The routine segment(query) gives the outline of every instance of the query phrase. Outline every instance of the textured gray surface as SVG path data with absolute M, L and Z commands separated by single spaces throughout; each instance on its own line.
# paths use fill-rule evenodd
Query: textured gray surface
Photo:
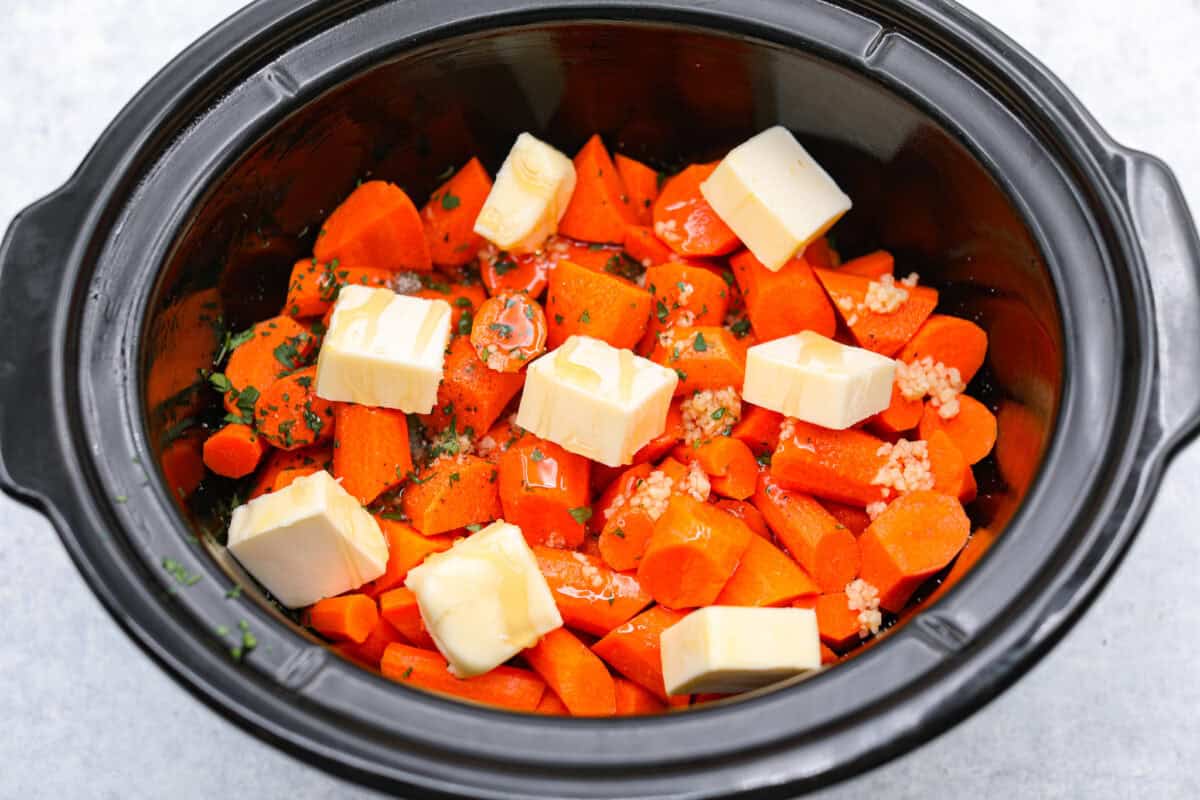
M 823 793 L 822 798 L 1035 797 L 1200 798 L 1200 682 L 1196 682 L 1200 612 L 1194 598 L 1200 569 L 1200 530 L 1189 507 L 1200 489 L 1200 443 L 1179 455 L 1129 557 L 1094 607 L 1060 646 L 1013 689 L 949 733 L 883 768 Z M 0 797 L 197 798 L 236 796 L 307 798 L 375 796 L 313 770 L 237 729 L 181 690 L 126 639 L 85 587 L 45 519 L 4 497 L 0 500 L 0 742 Z M 0 0 L 0 116 L 6 128 L 0 153 L 0 224 L 64 180 L 120 106 L 173 55 L 241 4 L 236 0 Z M 1002 28 L 1055 70 L 1120 141 L 1163 156 L 1180 176 L 1194 209 L 1200 209 L 1200 97 L 1200 4 L 1195 0 L 1157 0 L 1136 4 L 1120 0 L 972 0 L 967 5 Z

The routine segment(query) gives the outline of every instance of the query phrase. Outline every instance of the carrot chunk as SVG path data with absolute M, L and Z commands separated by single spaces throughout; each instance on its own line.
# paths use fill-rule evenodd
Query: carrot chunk
M 455 337 L 450 343 L 444 363 L 444 375 L 438 390 L 437 403 L 432 413 L 424 419 L 431 428 L 445 428 L 453 423 L 458 434 L 473 436 L 490 429 L 512 399 L 523 386 L 525 377 L 524 372 L 500 372 L 490 368 L 480 359 L 468 337 Z
M 964 383 L 969 383 L 984 362 L 987 351 L 988 338 L 986 332 L 973 322 L 959 317 L 937 314 L 929 317 L 920 327 L 896 357 L 908 364 L 928 356 L 935 362 L 941 362 L 948 368 L 957 368 Z
M 470 333 L 470 340 L 480 360 L 493 370 L 504 372 L 517 372 L 533 359 L 545 352 L 547 336 L 546 318 L 540 304 L 523 292 L 501 292 L 483 303 L 475 317 Z
M 482 675 L 466 679 L 455 678 L 448 670 L 446 661 L 439 653 L 393 642 L 385 651 L 380 667 L 382 674 L 389 679 L 459 698 L 518 711 L 533 712 L 538 706 L 547 687 L 540 677 L 529 671 L 501 665 Z
M 203 448 L 203 463 L 216 474 L 232 478 L 240 478 L 252 473 L 268 449 L 266 442 L 258 436 L 250 426 L 238 423 L 227 425 L 206 439 Z
M 758 466 L 754 455 L 746 444 L 737 439 L 725 436 L 719 436 L 690 449 L 689 453 L 710 478 L 711 489 L 719 495 L 737 500 L 744 500 L 754 494 L 758 477 Z
M 665 703 L 668 699 L 662 673 L 660 637 L 662 632 L 684 618 L 684 614 L 662 606 L 656 606 L 614 629 L 592 647 L 593 651 L 621 674 L 648 690 Z
M 717 256 L 730 253 L 740 245 L 736 235 L 719 217 L 700 192 L 700 186 L 716 168 L 717 163 L 690 166 L 665 182 L 653 208 L 654 230 L 657 236 L 681 256 Z
M 822 591 L 835 591 L 843 588 L 858 575 L 860 564 L 859 547 L 853 534 L 825 510 L 816 500 L 805 494 L 784 489 L 771 477 L 764 472 L 754 498 L 754 502 L 781 543 L 816 582 Z
M 881 487 L 872 483 L 888 459 L 878 451 L 885 442 L 860 430 L 850 429 L 837 431 L 795 420 L 793 437 L 781 440 L 771 464 L 770 473 L 783 488 L 809 493 L 821 498 L 863 507 L 883 498 Z
M 662 331 L 680 325 L 689 327 L 700 326 L 719 326 L 723 323 L 729 303 L 728 287 L 724 280 L 709 269 L 676 261 L 646 269 L 646 287 L 654 297 L 654 310 L 646 336 L 650 340 Z
M 720 389 L 730 386 L 741 387 L 744 382 L 746 354 L 746 343 L 737 339 L 730 331 L 720 327 L 676 327 L 659 340 L 650 356 L 651 360 L 675 370 L 681 379 L 674 393 L 678 396 L 705 389 Z
M 281 316 L 260 322 L 253 326 L 250 338 L 234 349 L 225 368 L 224 375 L 229 387 L 217 386 L 225 391 L 224 405 L 227 411 L 243 418 L 239 421 L 248 422 L 253 414 L 255 402 L 278 379 L 304 365 L 313 349 L 312 335 L 291 317 Z M 213 384 L 217 385 L 217 378 L 213 375 Z
M 815 608 L 820 638 L 823 643 L 837 650 L 842 650 L 861 640 L 860 631 L 859 612 L 850 609 L 848 595 L 843 591 L 824 594 L 817 598 Z
M 388 543 L 388 561 L 384 573 L 373 581 L 369 588 L 363 591 L 377 596 L 402 585 L 409 571 L 419 565 L 431 554 L 448 550 L 453 544 L 453 536 L 425 536 L 409 524 L 377 515 L 375 518 Z
M 342 287 L 348 285 L 363 285 L 373 287 L 391 287 L 395 275 L 389 270 L 344 266 L 338 262 L 322 263 L 313 258 L 300 260 L 294 265 L 288 285 L 288 292 L 283 313 L 295 318 L 320 317 L 330 310 Z
M 629 716 L 660 713 L 666 709 L 664 703 L 653 693 L 634 682 L 623 678 L 614 678 L 615 690 L 616 714 L 620 716 Z
M 548 328 L 548 347 L 556 348 L 572 335 L 584 335 L 603 340 L 618 348 L 633 348 L 645 333 L 652 302 L 650 293 L 615 275 L 591 270 L 569 261 L 562 261 L 551 272 L 546 309 Z
M 656 601 L 672 608 L 691 608 L 712 604 L 736 569 L 741 558 L 754 536 L 748 527 L 738 519 L 712 506 L 685 495 L 675 495 L 670 500 L 666 510 L 655 524 L 654 531 L 638 569 L 638 580 Z
M 935 430 L 927 441 L 930 469 L 934 479 L 933 490 L 957 498 L 963 503 L 968 503 L 976 498 L 977 486 L 970 464 L 945 431 Z
M 840 262 L 840 257 L 831 244 L 827 236 L 821 236 L 811 242 L 802 254 L 803 259 L 813 267 L 829 269 L 836 268 Z
M 721 499 L 716 503 L 717 507 L 745 522 L 752 532 L 768 541 L 772 541 L 772 534 L 761 512 L 753 504 L 741 500 Z
M 889 406 L 869 419 L 868 426 L 886 436 L 896 435 L 916 428 L 920 421 L 924 407 L 922 400 L 907 400 L 898 387 L 893 385 Z
M 875 280 L 885 275 L 892 275 L 894 271 L 894 257 L 887 251 L 879 250 L 857 258 L 844 262 L 838 270 L 843 273 L 867 278 Z
M 271 487 L 271 492 L 278 492 L 285 489 L 298 479 L 312 475 L 320 470 L 315 467 L 310 466 L 291 469 L 283 470 L 276 474 L 274 481 Z
M 773 453 L 778 445 L 779 434 L 784 418 L 780 413 L 743 402 L 742 416 L 731 432 L 732 436 L 746 444 L 756 456 Z
M 810 330 L 831 338 L 836 328 L 836 319 L 833 307 L 813 269 L 803 258 L 794 258 L 777 271 L 770 271 L 748 251 L 743 251 L 731 258 L 730 262 L 744 301 L 751 325 L 756 335 L 763 341 L 784 337 L 804 330 Z
M 332 439 L 335 425 L 332 403 L 317 396 L 314 388 L 316 373 L 316 367 L 308 367 L 276 380 L 258 399 L 255 408 L 256 424 L 259 434 L 275 447 L 286 450 L 301 448 Z
M 498 461 L 500 499 L 504 518 L 509 522 L 520 527 L 529 543 L 572 548 L 582 545 L 586 530 L 585 524 L 592 512 L 588 505 L 590 494 L 590 471 L 588 459 L 568 452 L 558 445 L 531 435 L 510 446 Z
M 739 565 L 715 600 L 715 605 L 742 606 L 778 606 L 787 604 L 799 597 L 818 594 L 820 589 L 814 581 L 793 559 L 762 537 L 754 536 L 741 558 Z
M 334 427 L 333 476 L 341 479 L 343 488 L 365 505 L 372 503 L 381 493 L 404 480 L 413 469 L 406 415 L 399 411 L 338 402 L 334 407 Z
M 660 240 L 655 235 L 651 228 L 639 226 L 627 226 L 623 246 L 629 257 L 643 266 L 647 267 L 665 264 L 676 259 L 675 253 Z
M 633 213 L 637 224 L 643 226 L 652 224 L 654 203 L 659 193 L 659 176 L 656 170 L 632 158 L 617 153 L 614 157 L 614 163 L 624 185 L 629 207 Z
M 378 670 L 382 658 L 387 646 L 394 642 L 404 643 L 404 638 L 392 625 L 379 615 L 376 624 L 365 640 L 360 644 L 356 645 L 350 642 L 344 642 L 336 647 L 342 654 L 373 670 Z
M 636 216 L 628 202 L 628 196 L 622 179 L 600 137 L 597 133 L 589 139 L 574 159 L 577 182 L 569 204 L 558 224 L 558 230 L 564 235 L 584 241 L 603 243 L 622 243 L 626 224 L 636 223 Z
M 458 267 L 469 263 L 483 244 L 483 238 L 474 232 L 474 224 L 492 187 L 492 180 L 477 158 L 473 158 L 434 192 L 420 213 L 432 263 L 439 266 Z
M 375 628 L 379 620 L 378 609 L 375 600 L 362 593 L 356 593 L 319 600 L 308 609 L 308 617 L 311 626 L 329 639 L 350 641 L 361 645 Z
M 415 594 L 406 587 L 401 586 L 380 594 L 378 598 L 381 617 L 391 625 L 406 641 L 414 646 L 432 650 L 437 646 L 425 626 Z
M 559 628 L 544 635 L 536 645 L 522 652 L 524 659 L 562 701 L 573 716 L 613 716 L 616 712 L 616 691 L 614 681 L 604 663 L 573 634 L 564 628 Z
M 501 516 L 501 507 L 497 488 L 498 468 L 481 457 L 460 455 L 456 458 L 444 457 L 436 461 L 418 476 L 411 478 L 401 500 L 402 509 L 418 531 L 427 536 L 454 530 L 470 524 L 491 522 Z
M 332 469 L 332 449 L 328 444 L 307 448 L 300 448 L 290 451 L 272 450 L 266 458 L 262 468 L 259 472 L 249 495 L 250 500 L 274 490 L 274 485 L 280 473 L 291 470 L 310 468 L 315 471 Z
M 618 573 L 610 569 L 598 558 L 587 554 L 534 545 L 533 549 L 541 571 L 546 579 L 565 624 L 574 629 L 602 637 L 627 621 L 651 603 L 652 599 L 634 576 Z
M 914 335 L 930 315 L 938 302 L 938 291 L 928 287 L 903 287 L 908 297 L 893 311 L 884 314 L 872 310 L 866 305 L 867 294 L 872 282 L 870 278 L 847 274 L 840 270 L 816 270 L 816 274 L 851 333 L 858 346 L 889 356 L 895 355 Z
M 981 403 L 968 395 L 959 395 L 959 414 L 949 419 L 942 418 L 938 409 L 926 403 L 918 428 L 920 438 L 928 440 L 936 430 L 945 432 L 970 465 L 977 463 L 989 454 L 995 445 L 997 433 L 997 418 Z
M 869 526 L 871 519 L 864 509 L 827 500 L 823 500 L 819 503 L 842 525 L 849 529 L 856 536 L 860 534 Z
M 399 187 L 383 181 L 370 181 L 360 185 L 339 205 L 325 222 L 315 244 L 314 253 L 319 262 L 331 262 L 335 259 L 344 264 L 397 271 L 408 270 L 427 272 L 431 270 L 432 263 L 421 217 L 408 195 Z
M 901 611 L 913 593 L 925 580 L 946 567 L 965 545 L 970 531 L 970 523 L 961 505 L 955 498 L 934 492 L 917 491 L 898 497 L 877 517 L 859 539 L 862 557 L 861 577 L 879 590 L 881 607 L 896 614 Z

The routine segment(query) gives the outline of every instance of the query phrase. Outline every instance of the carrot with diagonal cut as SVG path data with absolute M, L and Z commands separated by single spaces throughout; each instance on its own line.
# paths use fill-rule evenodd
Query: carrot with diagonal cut
M 867 296 L 873 279 L 846 273 L 842 270 L 815 270 L 817 276 L 859 346 L 887 356 L 893 356 L 905 346 L 931 314 L 938 303 L 938 292 L 932 288 L 921 286 L 895 288 L 906 292 L 906 298 L 894 309 L 886 313 L 873 310 L 867 302 Z
M 384 573 L 362 590 L 375 596 L 402 585 L 409 571 L 423 562 L 425 558 L 434 553 L 449 550 L 453 543 L 453 536 L 426 536 L 405 522 L 377 515 L 376 519 L 384 536 L 388 543 L 388 561 Z
M 827 512 L 816 500 L 805 494 L 784 489 L 771 477 L 764 472 L 753 500 L 778 539 L 788 551 L 813 578 L 822 591 L 838 591 L 857 576 L 860 567 L 859 547 L 854 535 Z
M 546 688 L 544 681 L 532 672 L 507 666 L 499 666 L 484 674 L 467 679 L 459 679 L 449 672 L 445 658 L 438 653 L 393 642 L 385 651 L 380 667 L 382 674 L 392 680 L 455 697 L 519 711 L 531 712 L 537 708 Z
M 356 593 L 319 600 L 308 609 L 307 614 L 310 626 L 330 639 L 350 641 L 359 644 L 364 643 L 378 623 L 378 608 L 374 599 L 364 594 Z
M 785 605 L 800 597 L 817 594 L 821 589 L 815 582 L 793 559 L 762 537 L 755 535 L 741 557 L 739 565 L 714 601 L 715 605 L 764 607 Z
M 832 337 L 836 328 L 836 320 L 832 304 L 810 265 L 802 258 L 794 258 L 777 271 L 770 271 L 748 251 L 743 251 L 731 258 L 730 263 L 742 295 L 750 321 L 756 335 L 763 341 L 779 338 L 805 330 L 811 330 L 827 337 Z
M 654 531 L 638 568 L 638 580 L 657 602 L 673 608 L 693 608 L 712 604 L 736 569 L 742 555 L 755 536 L 742 521 L 708 504 L 702 503 L 687 495 L 673 495 L 665 511 L 655 524 Z
M 631 207 L 624 182 L 598 134 L 592 136 L 574 158 L 574 164 L 577 182 L 569 204 L 558 224 L 558 231 L 564 235 L 583 241 L 602 243 L 619 243 L 623 241 L 626 225 L 636 223 L 636 215 Z
M 794 436 L 782 438 L 772 459 L 770 473 L 784 488 L 806 492 L 825 499 L 864 507 L 883 498 L 881 487 L 873 481 L 887 462 L 887 456 L 880 451 L 884 441 L 857 429 L 831 430 L 805 422 L 793 421 Z
M 216 474 L 232 478 L 241 478 L 253 472 L 268 449 L 268 445 L 250 426 L 238 423 L 227 425 L 206 439 L 203 448 L 203 459 L 206 466 Z
M 986 332 L 973 322 L 959 317 L 939 314 L 930 316 L 905 345 L 896 358 L 909 363 L 928 357 L 958 371 L 964 383 L 969 383 L 984 362 L 987 351 L 988 338 Z
M 575 629 L 601 637 L 624 623 L 651 603 L 652 599 L 633 575 L 618 573 L 606 566 L 600 558 L 582 553 L 541 546 L 533 546 L 540 570 L 546 579 L 565 625 Z
M 660 638 L 662 632 L 683 619 L 685 615 L 664 606 L 656 606 L 614 629 L 594 645 L 592 650 L 611 666 L 623 675 L 651 692 L 665 703 L 668 697 L 663 679 Z
M 602 661 L 573 634 L 564 628 L 559 628 L 544 635 L 536 645 L 523 651 L 524 659 L 564 703 L 573 716 L 613 716 L 616 712 L 616 691 L 613 679 Z
M 656 170 L 636 160 L 617 153 L 614 157 L 614 163 L 624 185 L 628 204 L 639 226 L 652 224 L 653 212 L 653 205 L 659 194 L 659 175 Z
M 340 480 L 344 489 L 365 505 L 372 503 L 380 494 L 404 480 L 413 469 L 407 420 L 404 412 L 339 402 L 334 408 L 334 426 L 333 475 Z
M 469 263 L 483 244 L 483 238 L 474 232 L 474 224 L 492 187 L 492 180 L 477 158 L 473 158 L 434 192 L 420 213 L 432 261 L 437 266 L 457 267 Z
M 925 404 L 918 428 L 920 438 L 928 440 L 935 431 L 944 431 L 970 465 L 977 463 L 991 452 L 996 442 L 997 430 L 996 417 L 981 403 L 968 395 L 961 395 L 957 398 L 959 408 L 958 413 L 949 419 L 942 417 L 939 408 L 935 408 L 930 404 Z
M 343 264 L 396 271 L 409 270 L 427 272 L 432 269 L 432 261 L 420 214 L 406 193 L 395 185 L 382 181 L 370 181 L 359 185 L 323 224 L 314 247 L 314 254 L 319 262 L 331 262 L 336 259 Z

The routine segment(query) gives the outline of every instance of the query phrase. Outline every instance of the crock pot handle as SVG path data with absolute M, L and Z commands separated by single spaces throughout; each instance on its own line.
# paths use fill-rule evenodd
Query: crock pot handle
M 55 319 L 67 266 L 67 251 L 76 238 L 80 204 L 78 194 L 65 187 L 21 211 L 11 223 L 0 246 L 0 486 L 21 499 L 46 501 L 46 492 L 64 481 L 66 470 L 54 425 L 52 379 L 54 355 Z

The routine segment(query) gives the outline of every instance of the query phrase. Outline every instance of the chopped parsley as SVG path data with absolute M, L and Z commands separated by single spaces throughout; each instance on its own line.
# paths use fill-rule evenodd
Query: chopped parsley
M 455 305 L 461 308 L 467 308 L 472 306 L 472 302 L 471 299 L 465 296 L 460 296 L 455 299 Z
M 769 453 L 764 453 L 756 457 L 756 460 L 759 465 L 763 467 L 769 467 L 771 463 L 771 453 L 767 452 Z
M 696 352 L 704 352 L 708 350 L 708 345 L 704 337 L 702 332 L 698 332 L 695 337 L 693 347 Z
M 501 339 L 506 339 L 511 338 L 513 331 L 512 326 L 504 323 L 489 323 L 488 329 L 498 334 Z
M 545 457 L 541 450 L 535 447 L 530 456 L 530 460 L 534 462 L 541 462 Z
M 721 407 L 712 412 L 711 419 L 715 421 L 722 419 L 725 415 L 727 411 L 725 407 Z
M 669 313 L 668 307 L 660 300 L 656 304 L 656 317 L 661 322 L 665 322 Z
M 201 579 L 201 575 L 190 573 L 183 564 L 172 558 L 164 557 L 161 562 L 164 569 L 170 575 L 179 583 L 186 586 L 191 586 L 197 583 Z
M 441 196 L 441 206 L 443 210 L 451 211 L 459 207 L 461 202 L 459 197 L 455 196 L 448 190 Z
M 743 338 L 749 333 L 751 325 L 749 320 L 743 317 L 734 322 L 730 327 L 731 332 L 735 334 L 738 338 Z
M 564 323 L 564 315 L 556 313 L 554 316 L 555 323 L 560 325 Z
M 472 523 L 465 526 L 466 529 L 472 533 L 477 532 L 482 529 L 482 524 L 478 523 Z
M 517 263 L 510 258 L 505 257 L 496 260 L 493 265 L 493 268 L 497 276 L 502 276 L 517 268 Z
M 457 333 L 460 335 L 469 335 L 471 332 L 473 324 L 473 314 L 469 311 L 464 311 L 459 318 L 457 326 Z M 459 298 L 463 299 L 467 298 Z
M 590 324 L 591 320 L 589 311 L 586 308 L 579 317 L 579 321 L 584 324 Z
M 228 378 L 222 373 L 212 373 L 209 377 L 209 382 L 218 392 L 225 393 L 231 391 L 233 387 Z
M 582 507 L 571 508 L 568 513 L 575 521 L 581 525 L 587 522 L 592 516 L 593 512 L 591 506 L 580 506 Z

